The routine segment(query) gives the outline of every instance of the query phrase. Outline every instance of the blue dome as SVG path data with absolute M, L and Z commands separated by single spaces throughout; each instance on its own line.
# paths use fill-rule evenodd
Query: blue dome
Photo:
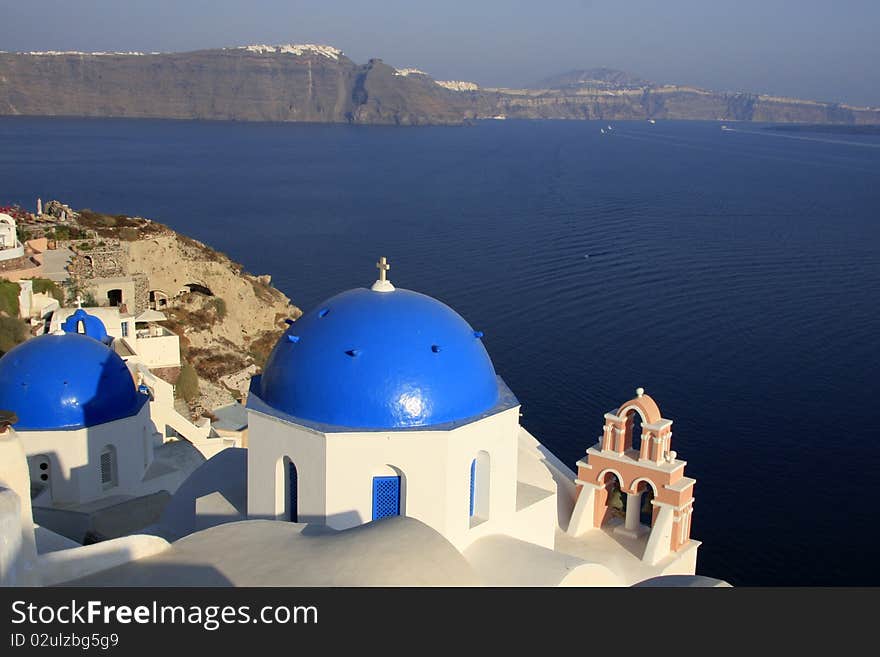
M 92 426 L 138 414 L 148 397 L 138 393 L 131 375 L 123 360 L 107 346 L 88 336 L 76 333 L 68 333 L 63 335 L 45 335 L 31 339 L 13 348 L 0 359 L 0 409 L 14 411 L 20 420 L 13 426 L 18 430 L 66 430 Z
M 108 335 L 105 325 L 99 318 L 86 312 L 83 308 L 79 308 L 63 322 L 61 326 L 62 330 L 68 333 L 78 333 L 86 335 L 102 342 L 108 343 L 113 340 Z
M 324 424 L 367 429 L 399 429 L 430 426 L 472 418 L 493 408 L 499 402 L 499 384 L 491 360 L 478 334 L 456 311 L 426 295 L 402 289 L 384 293 L 361 288 L 336 295 L 291 325 L 270 353 L 262 376 L 254 380 L 254 388 L 263 403 L 290 416 Z

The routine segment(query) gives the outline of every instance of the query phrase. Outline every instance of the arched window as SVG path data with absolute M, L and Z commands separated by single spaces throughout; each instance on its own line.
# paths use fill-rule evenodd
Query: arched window
M 475 482 L 476 458 L 471 461 L 470 472 L 470 496 L 469 515 L 473 518 L 474 512 Z
M 627 496 L 622 489 L 622 481 L 616 472 L 609 470 L 602 475 L 599 480 L 600 484 L 604 486 L 604 508 L 601 515 L 600 525 L 604 525 L 607 522 L 613 520 L 615 524 L 620 522 L 625 518 L 627 505 Z
M 637 410 L 633 410 L 628 414 L 626 425 L 626 429 L 629 439 L 628 443 L 630 448 L 638 452 L 641 450 L 642 422 L 642 416 Z
M 654 508 L 653 501 L 655 497 L 654 486 L 649 480 L 645 479 L 635 483 L 634 486 L 638 494 L 639 512 L 639 523 L 649 527 L 653 526 L 653 522 Z
M 298 503 L 299 493 L 298 472 L 294 462 L 289 456 L 283 456 L 276 461 L 275 484 L 276 488 L 275 501 L 275 516 L 277 520 L 287 520 L 293 522 L 299 522 Z
M 295 465 L 292 461 L 288 461 L 288 517 L 291 522 L 298 522 L 298 473 Z
M 471 522 L 487 520 L 490 514 L 490 457 L 488 452 L 480 451 L 472 461 L 470 467 L 470 493 L 469 514 L 471 518 Z
M 118 481 L 116 450 L 113 445 L 108 445 L 100 452 L 100 470 L 101 484 L 105 490 L 113 487 L 117 485 Z

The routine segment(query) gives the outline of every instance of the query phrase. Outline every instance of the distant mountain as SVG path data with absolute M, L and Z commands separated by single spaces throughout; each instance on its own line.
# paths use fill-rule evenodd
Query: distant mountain
M 880 123 L 880 110 L 744 93 L 720 93 L 687 86 L 654 84 L 631 74 L 608 68 L 573 70 L 522 89 L 484 88 L 467 81 L 436 81 L 419 69 L 390 67 L 377 58 L 358 65 L 332 45 L 290 44 L 280 46 L 258 45 L 180 53 L 98 53 L 62 52 L 0 53 L 0 115 L 72 116 L 311 122 L 406 125 L 459 124 L 482 118 L 641 120 L 650 118 L 856 125 Z
M 600 67 L 596 68 L 575 70 L 538 81 L 527 88 L 534 89 L 561 89 L 584 88 L 611 89 L 619 90 L 652 87 L 652 83 L 625 72 L 616 69 Z

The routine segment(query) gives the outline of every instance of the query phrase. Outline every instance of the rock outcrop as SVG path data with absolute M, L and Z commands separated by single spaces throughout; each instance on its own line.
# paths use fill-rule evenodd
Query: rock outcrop
M 284 294 L 272 286 L 268 275 L 256 276 L 246 273 L 237 262 L 197 241 L 171 231 L 148 239 L 123 242 L 128 275 L 141 275 L 149 281 L 149 294 L 153 304 L 170 318 L 164 325 L 180 336 L 182 358 L 194 367 L 200 379 L 200 398 L 194 404 L 209 409 L 230 402 L 243 392 L 241 385 L 231 384 L 242 371 L 253 372 L 263 364 L 269 352 L 286 327 L 285 320 L 298 318 L 302 313 Z

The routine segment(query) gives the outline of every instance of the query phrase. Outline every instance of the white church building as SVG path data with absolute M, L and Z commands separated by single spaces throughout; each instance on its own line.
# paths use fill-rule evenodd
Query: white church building
M 461 550 L 483 536 L 501 533 L 552 548 L 557 506 L 549 475 L 544 489 L 527 482 L 518 469 L 520 403 L 498 375 L 477 331 L 447 305 L 417 292 L 393 288 L 384 271 L 372 289 L 360 288 L 338 294 L 292 324 L 272 352 L 262 374 L 253 378 L 249 397 L 248 512 L 251 517 L 315 522 L 343 530 L 390 515 L 415 517 L 439 532 Z
M 97 512 L 117 504 L 126 502 L 129 514 L 139 499 L 161 491 L 172 492 L 204 460 L 189 443 L 169 447 L 151 419 L 150 396 L 137 388 L 130 367 L 107 344 L 82 332 L 62 332 L 35 337 L 10 350 L 0 361 L 0 407 L 14 410 L 17 420 L 14 426 L 27 458 L 32 504 L 38 517 L 71 538 L 81 539 Z M 85 321 L 100 323 L 96 318 L 88 316 Z
M 378 264 L 381 277 L 369 288 L 356 288 L 334 296 L 289 325 L 271 353 L 261 375 L 253 377 L 247 402 L 249 447 L 224 450 L 202 464 L 176 490 L 157 525 L 150 530 L 86 546 L 63 546 L 44 528 L 33 529 L 28 481 L 48 469 L 53 487 L 74 499 L 89 499 L 131 467 L 136 477 L 149 468 L 146 403 L 121 360 L 100 342 L 79 334 L 35 338 L 0 359 L 0 410 L 14 412 L 0 426 L 0 529 L 17 548 L 0 549 L 0 580 L 10 583 L 153 586 L 222 585 L 375 585 L 624 586 L 659 580 L 669 585 L 724 585 L 718 580 L 694 577 L 699 542 L 690 537 L 695 481 L 683 475 L 685 464 L 671 449 L 671 424 L 644 390 L 606 415 L 603 434 L 585 442 L 586 454 L 575 473 L 519 424 L 520 403 L 496 372 L 478 331 L 448 305 L 423 294 L 392 286 L 384 257 Z M 49 455 L 45 470 L 36 459 Z

